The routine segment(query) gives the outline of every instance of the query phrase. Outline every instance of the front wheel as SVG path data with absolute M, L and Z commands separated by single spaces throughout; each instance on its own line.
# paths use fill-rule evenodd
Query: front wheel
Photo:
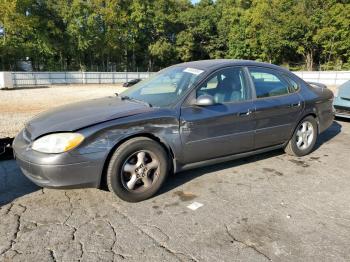
M 298 126 L 293 135 L 293 136 L 286 146 L 285 151 L 288 154 L 300 157 L 309 154 L 313 149 L 315 145 L 317 138 L 318 134 L 317 123 L 314 117 L 308 116 L 301 121 Z
M 154 195 L 159 189 L 165 180 L 169 169 L 168 158 L 166 152 L 160 144 L 148 138 L 142 137 L 138 137 L 129 140 L 119 146 L 112 156 L 107 171 L 107 182 L 109 190 L 125 201 L 132 202 L 136 202 L 144 200 Z

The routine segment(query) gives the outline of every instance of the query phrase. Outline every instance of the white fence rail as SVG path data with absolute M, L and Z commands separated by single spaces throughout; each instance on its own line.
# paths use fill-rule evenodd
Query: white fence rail
M 350 80 L 350 71 L 299 71 L 297 72 L 293 72 L 305 81 L 310 82 L 315 82 L 324 84 L 330 86 L 338 86 L 344 83 L 349 80 Z
M 12 81 L 14 87 L 24 87 L 45 85 L 66 84 L 110 84 L 123 83 L 136 78 L 144 79 L 149 77 L 153 73 L 149 72 L 12 72 Z
M 136 78 L 144 79 L 149 77 L 153 73 L 149 72 L 0 72 L 0 88 L 25 87 L 40 86 L 60 84 L 110 84 L 123 83 Z M 338 86 L 349 80 L 350 80 L 350 71 L 299 71 L 294 73 L 306 81 L 322 83 L 331 86 Z

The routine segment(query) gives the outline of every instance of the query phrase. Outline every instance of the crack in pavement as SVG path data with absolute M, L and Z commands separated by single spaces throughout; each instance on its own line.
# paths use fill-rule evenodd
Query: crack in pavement
M 265 257 L 267 260 L 272 261 L 272 259 L 261 251 L 257 249 L 257 247 L 253 245 L 249 244 L 244 241 L 242 241 L 236 238 L 230 231 L 227 225 L 225 225 L 226 231 L 229 236 L 232 240 L 232 241 L 242 244 L 247 247 L 252 249 L 257 253 Z
M 65 226 L 67 222 L 69 219 L 70 219 L 73 214 L 73 205 L 71 201 L 71 199 L 68 195 L 66 191 L 65 190 L 64 194 L 68 200 L 70 207 L 70 213 L 67 217 L 63 223 Z
M 67 224 L 69 223 L 63 224 L 66 226 L 72 229 L 73 229 L 72 234 L 72 241 L 75 242 L 76 242 L 77 238 L 76 239 L 76 234 L 81 227 L 87 224 L 88 224 L 93 221 L 96 220 L 96 217 L 94 217 L 81 224 L 77 227 Z M 80 255 L 78 259 L 78 261 L 82 261 L 83 256 L 85 252 L 84 247 L 84 245 L 82 241 L 78 241 L 77 243 L 78 243 L 80 251 Z
M 21 204 L 16 204 L 24 209 L 18 214 L 14 214 L 14 216 L 16 219 L 16 226 L 15 231 L 12 236 L 12 240 L 11 238 L 8 247 L 3 250 L 0 254 L 0 256 L 4 255 L 5 254 L 9 251 L 11 250 L 15 251 L 13 248 L 17 241 L 19 231 L 20 233 L 21 221 L 21 216 L 26 212 L 27 208 L 27 207 Z M 15 204 L 14 202 L 13 204 L 11 204 L 9 209 L 7 210 L 6 214 L 8 214 L 11 212 L 12 208 Z
M 185 256 L 191 261 L 193 261 L 198 262 L 199 260 L 192 256 L 192 255 L 177 251 L 173 250 L 170 248 L 164 243 L 159 242 L 158 240 L 144 230 L 136 223 L 130 219 L 127 215 L 122 212 L 117 208 L 115 210 L 131 224 L 138 229 L 145 235 L 153 241 L 158 247 L 162 248 L 167 252 L 172 255 L 180 261 L 182 261 L 182 258 L 178 255 L 182 255 Z
M 79 240 L 78 244 L 80 248 L 81 253 L 78 259 L 78 261 L 81 261 L 83 257 L 84 253 L 84 247 L 82 242 L 80 241 Z
M 76 234 L 79 228 L 80 227 L 84 225 L 89 223 L 94 220 L 94 218 L 90 219 L 84 223 L 79 225 L 78 227 L 71 225 L 68 223 L 69 219 L 73 216 L 74 208 L 71 198 L 67 193 L 65 190 L 64 194 L 65 196 L 68 200 L 70 206 L 69 208 L 70 212 L 67 217 L 61 224 L 65 226 L 66 226 L 72 230 L 71 234 L 71 238 L 73 243 L 76 242 Z M 81 241 L 77 241 L 77 243 L 79 247 L 80 254 L 78 260 L 78 261 L 82 261 L 82 260 L 84 253 L 84 246 L 82 242 Z M 43 187 L 42 192 L 44 195 L 44 189 Z
M 49 249 L 50 256 L 54 262 L 56 262 L 57 261 L 54 250 L 53 249 Z
M 131 255 L 127 255 L 123 254 L 120 253 L 115 251 L 114 248 L 116 244 L 117 240 L 117 235 L 116 230 L 115 228 L 109 220 L 105 220 L 112 230 L 114 235 L 114 239 L 112 244 L 110 250 L 113 254 L 113 262 L 116 254 L 118 256 L 122 259 L 125 259 L 127 257 L 132 257 Z
M 73 244 L 76 240 L 76 234 L 78 230 L 79 229 L 75 226 L 68 224 L 68 220 L 72 217 L 73 213 L 73 204 L 71 201 L 71 197 L 68 195 L 66 191 L 65 190 L 64 194 L 68 200 L 70 207 L 70 212 L 66 219 L 64 220 L 62 224 L 68 227 L 72 230 L 71 234 L 71 238 L 73 242 Z M 81 261 L 82 258 L 84 253 L 83 243 L 80 240 L 78 243 L 80 251 L 79 259 L 77 260 Z M 44 194 L 44 189 L 42 189 L 42 193 Z M 86 223 L 88 223 L 92 220 L 90 220 Z M 83 226 L 85 223 L 83 224 L 79 226 Z
M 9 206 L 5 213 L 5 215 L 8 215 L 11 211 L 12 208 L 15 204 L 13 201 Z
M 16 230 L 13 235 L 12 239 L 11 239 L 9 244 L 8 247 L 3 250 L 0 254 L 0 256 L 1 256 L 7 253 L 8 251 L 13 250 L 13 247 L 16 242 L 18 235 L 18 234 L 20 230 L 20 215 L 16 215 L 18 214 L 14 215 L 16 218 Z
M 107 224 L 109 225 L 113 232 L 113 236 L 114 238 L 113 242 L 110 248 L 110 249 L 113 254 L 113 260 L 114 262 L 115 255 L 116 255 L 113 249 L 116 242 L 116 233 L 115 229 L 110 222 L 111 221 L 106 220 Z M 122 258 L 124 259 L 123 255 Z
M 141 224 L 142 226 L 153 227 L 155 228 L 160 232 L 166 237 L 166 240 L 163 242 L 169 241 L 167 240 L 171 240 L 170 239 L 169 235 L 164 232 L 161 228 L 157 226 L 152 224 L 153 225 L 145 224 Z

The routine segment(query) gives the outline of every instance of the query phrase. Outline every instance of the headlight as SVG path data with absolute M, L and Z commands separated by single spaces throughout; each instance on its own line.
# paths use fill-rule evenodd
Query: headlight
M 34 141 L 32 145 L 32 149 L 39 152 L 48 153 L 62 153 L 72 149 L 76 147 L 84 140 L 84 136 L 78 133 L 55 133 L 57 134 L 52 134 L 44 136 Z

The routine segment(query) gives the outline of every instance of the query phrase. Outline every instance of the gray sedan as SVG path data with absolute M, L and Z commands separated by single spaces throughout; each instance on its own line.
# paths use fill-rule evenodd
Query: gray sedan
M 333 97 L 332 92 L 322 87 L 313 87 L 283 68 L 269 64 L 236 60 L 209 60 L 180 64 L 164 69 L 150 78 L 135 85 L 120 95 L 81 102 L 58 108 L 42 114 L 28 122 L 25 128 L 15 138 L 13 146 L 18 164 L 25 175 L 36 184 L 45 187 L 60 188 L 99 187 L 105 183 L 110 190 L 124 200 L 133 202 L 147 199 L 156 193 L 170 173 L 282 148 L 289 154 L 297 156 L 304 156 L 312 151 L 318 135 L 331 125 L 334 117 L 332 105 Z

